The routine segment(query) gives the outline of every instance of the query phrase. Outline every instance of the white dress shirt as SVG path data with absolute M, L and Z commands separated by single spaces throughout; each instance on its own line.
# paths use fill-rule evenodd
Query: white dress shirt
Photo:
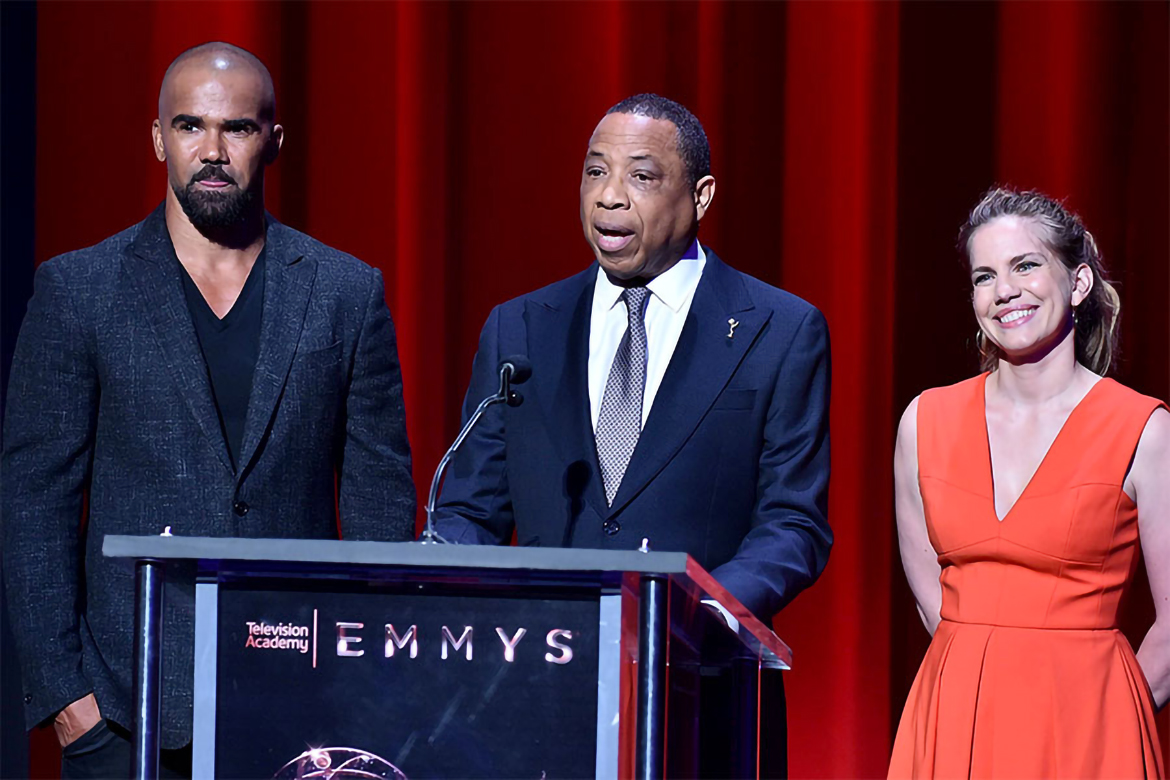
M 644 426 L 680 336 L 706 261 L 702 248 L 696 240 L 693 250 L 671 268 L 650 281 L 646 286 L 651 294 L 647 301 L 644 321 L 647 334 L 647 366 L 642 411 L 642 422 Z M 612 283 L 599 266 L 591 313 L 588 366 L 588 386 L 592 424 L 595 432 L 606 384 L 619 345 L 628 327 L 627 308 L 621 298 L 623 288 Z

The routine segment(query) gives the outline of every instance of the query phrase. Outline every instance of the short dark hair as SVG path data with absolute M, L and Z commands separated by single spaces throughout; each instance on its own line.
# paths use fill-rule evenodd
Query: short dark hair
M 707 136 L 701 123 L 686 107 L 672 100 L 653 93 L 642 93 L 624 99 L 609 109 L 606 114 L 620 113 L 669 121 L 674 124 L 677 130 L 676 141 L 679 153 L 685 167 L 689 182 L 692 187 L 702 178 L 710 174 L 710 149 Z

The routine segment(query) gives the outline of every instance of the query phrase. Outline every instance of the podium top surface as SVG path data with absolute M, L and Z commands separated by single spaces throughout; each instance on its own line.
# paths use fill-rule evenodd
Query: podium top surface
M 389 542 L 289 539 L 210 538 L 202 537 L 106 535 L 102 549 L 105 557 L 183 561 L 269 562 L 312 565 L 333 564 L 380 567 L 384 566 L 425 568 L 440 567 L 511 570 L 540 570 L 570 572 L 628 572 L 669 575 L 688 573 L 689 555 L 679 552 L 618 551 L 565 548 L 506 547 L 408 542 Z

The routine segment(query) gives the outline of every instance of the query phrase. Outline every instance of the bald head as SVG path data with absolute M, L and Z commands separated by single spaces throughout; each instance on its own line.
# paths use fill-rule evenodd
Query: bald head
M 245 89 L 256 102 L 260 119 L 268 123 L 275 122 L 275 92 L 271 76 L 266 66 L 255 55 L 240 47 L 224 42 L 208 42 L 182 52 L 169 66 L 164 75 L 159 95 L 159 119 L 165 122 L 169 119 L 168 112 L 178 96 L 175 92 L 184 93 L 189 90 L 192 83 L 205 82 L 209 79 L 230 79 L 237 87 Z

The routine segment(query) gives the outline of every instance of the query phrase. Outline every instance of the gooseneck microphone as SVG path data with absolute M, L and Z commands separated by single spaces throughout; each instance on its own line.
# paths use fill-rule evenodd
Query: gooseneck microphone
M 512 390 L 512 385 L 518 385 L 528 380 L 532 373 L 531 363 L 525 356 L 515 355 L 504 359 L 498 366 L 499 386 L 496 393 L 482 400 L 473 414 L 462 428 L 454 442 L 440 461 L 431 483 L 428 500 L 425 508 L 426 516 L 426 525 L 420 540 L 422 544 L 447 543 L 434 529 L 433 515 L 442 476 L 450 461 L 489 406 L 506 402 L 509 406 L 518 407 L 523 401 L 523 397 Z

